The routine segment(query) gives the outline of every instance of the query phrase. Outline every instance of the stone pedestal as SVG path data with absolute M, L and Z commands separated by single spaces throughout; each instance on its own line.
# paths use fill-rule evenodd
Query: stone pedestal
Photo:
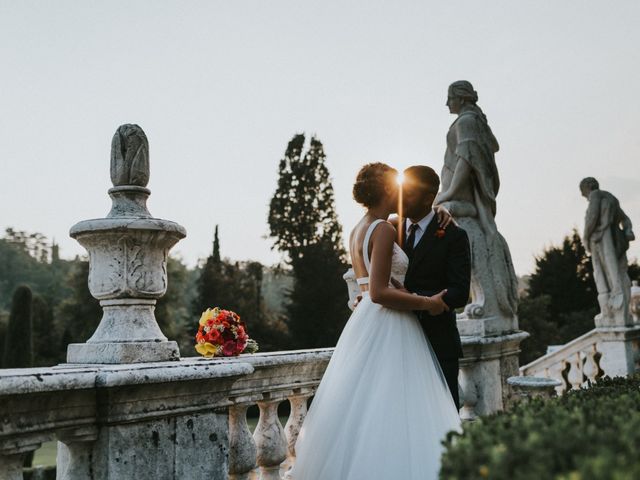
M 508 384 L 511 386 L 513 394 L 511 398 L 513 402 L 530 400 L 534 398 L 551 398 L 556 396 L 556 388 L 561 387 L 561 381 L 542 377 L 520 376 L 515 376 L 507 379 Z
M 620 376 L 628 376 L 640 370 L 640 325 L 629 327 L 597 328 L 598 336 L 598 342 L 597 346 L 598 350 L 601 354 L 599 364 L 604 374 L 611 377 Z
M 524 331 L 509 334 L 492 336 L 462 336 L 463 356 L 460 362 L 461 412 L 462 419 L 471 420 L 478 416 L 490 414 L 504 409 L 508 404 L 511 394 L 511 389 L 507 379 L 518 374 L 519 368 L 518 355 L 520 351 L 519 343 L 530 335 Z

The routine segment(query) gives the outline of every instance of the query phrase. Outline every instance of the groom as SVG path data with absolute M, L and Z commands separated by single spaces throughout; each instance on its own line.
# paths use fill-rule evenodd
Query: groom
M 403 206 L 404 224 L 398 227 L 402 232 L 402 246 L 409 258 L 409 266 L 405 280 L 405 288 L 412 293 L 431 296 L 445 289 L 448 291 L 443 298 L 450 310 L 434 316 L 425 311 L 416 312 L 423 329 L 437 357 L 456 405 L 459 410 L 458 380 L 459 360 L 462 356 L 461 342 L 456 323 L 456 314 L 454 309 L 464 307 L 468 302 L 470 283 L 470 249 L 468 237 L 465 231 L 452 223 L 444 229 L 440 229 L 432 208 L 435 197 L 439 190 L 440 180 L 434 170 L 426 166 L 411 166 L 404 171 L 403 195 Z

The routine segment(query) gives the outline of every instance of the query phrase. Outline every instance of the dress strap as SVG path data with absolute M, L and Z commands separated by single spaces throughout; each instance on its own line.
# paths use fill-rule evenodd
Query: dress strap
M 385 221 L 381 219 L 377 219 L 370 224 L 365 235 L 363 246 L 363 257 L 367 273 L 370 273 L 370 262 L 368 250 L 370 239 L 374 229 L 381 223 Z

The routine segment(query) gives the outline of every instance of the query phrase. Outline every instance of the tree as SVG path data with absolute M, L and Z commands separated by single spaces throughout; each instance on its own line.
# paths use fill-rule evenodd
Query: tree
M 13 295 L 8 327 L 6 333 L 4 353 L 2 361 L 2 368 L 27 368 L 33 366 L 33 349 L 32 326 L 32 290 L 27 286 L 18 286 Z
M 565 237 L 560 247 L 554 246 L 545 250 L 542 256 L 536 258 L 536 270 L 531 276 L 528 290 L 529 296 L 534 298 L 543 295 L 548 295 L 550 299 L 549 309 L 552 314 L 561 314 L 594 308 L 598 307 L 597 298 L 597 292 L 593 276 L 593 269 L 590 257 L 588 256 L 577 231 L 575 229 L 571 235 Z
M 32 302 L 33 345 L 34 353 L 34 366 L 50 366 L 56 363 L 60 357 L 58 333 L 55 327 L 53 309 L 44 297 L 39 294 L 34 294 Z
M 294 287 L 290 294 L 288 309 L 288 322 L 294 348 L 334 346 L 348 316 L 347 295 L 342 276 L 346 268 L 344 248 L 342 242 L 342 231 L 335 210 L 333 189 L 325 162 L 325 156 L 322 143 L 312 136 L 308 150 L 304 153 L 305 135 L 297 134 L 292 138 L 279 165 L 279 178 L 276 191 L 271 201 L 268 219 L 271 235 L 274 239 L 273 247 L 286 255 L 294 277 Z
M 220 256 L 220 249 L 218 231 L 218 227 L 216 224 L 212 252 L 207 258 L 200 272 L 198 279 L 196 288 L 197 292 L 194 303 L 193 312 L 195 316 L 200 317 L 201 313 L 208 308 L 212 308 L 218 305 L 222 292 L 222 278 L 224 268 Z M 193 332 L 194 336 L 198 325 L 193 325 Z
M 164 334 L 168 339 L 177 341 L 181 352 L 190 352 L 193 348 L 193 339 L 191 332 L 196 324 L 192 321 L 191 308 L 193 296 L 192 274 L 180 259 L 169 256 L 167 263 L 168 286 L 165 295 L 158 299 L 155 309 L 155 316 L 159 326 Z
M 199 273 L 193 307 L 194 320 L 199 319 L 201 313 L 205 310 L 216 306 L 236 312 L 246 324 L 249 335 L 260 344 L 260 351 L 269 351 L 285 348 L 288 344 L 288 337 L 286 325 L 279 316 L 267 310 L 262 299 L 263 265 L 258 262 L 233 262 L 227 259 L 221 259 L 218 226 L 216 226 L 212 252 L 205 261 Z M 190 340 L 192 345 L 198 322 L 194 321 L 191 330 Z
M 305 140 L 304 134 L 296 134 L 288 144 L 284 157 L 280 162 L 278 187 L 271 201 L 268 221 L 270 228 L 270 234 L 274 239 L 274 247 L 294 259 L 303 256 L 306 246 L 324 242 L 332 246 L 340 258 L 344 258 L 345 253 L 342 243 L 342 231 L 335 210 L 333 189 L 325 162 L 325 156 L 322 143 L 314 137 L 311 138 L 309 149 L 303 156 L 302 152 Z

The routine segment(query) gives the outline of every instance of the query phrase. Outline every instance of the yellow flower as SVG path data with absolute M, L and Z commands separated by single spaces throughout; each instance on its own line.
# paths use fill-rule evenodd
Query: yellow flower
M 488 478 L 489 476 L 489 468 L 485 465 L 483 465 L 479 467 L 479 473 L 482 478 Z
M 202 313 L 199 323 L 201 326 L 205 326 L 207 321 L 214 318 L 214 312 L 213 310 L 209 308 L 209 309 Z
M 209 358 L 217 355 L 221 352 L 221 347 L 212 344 L 208 342 L 204 343 L 200 343 L 195 345 L 196 351 L 205 357 Z

